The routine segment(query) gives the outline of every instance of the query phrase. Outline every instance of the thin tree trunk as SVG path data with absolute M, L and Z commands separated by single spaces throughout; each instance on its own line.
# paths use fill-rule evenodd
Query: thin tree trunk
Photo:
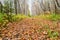
M 1 2 L 0 3 L 0 8 L 1 14 L 3 10 L 3 6 Z
M 20 4 L 19 0 L 17 0 L 18 6 L 18 13 L 20 13 Z
M 17 15 L 17 0 L 14 0 L 14 2 L 15 12 Z

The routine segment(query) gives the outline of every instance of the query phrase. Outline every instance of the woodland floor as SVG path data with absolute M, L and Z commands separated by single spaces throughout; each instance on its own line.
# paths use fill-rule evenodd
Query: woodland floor
M 60 22 L 58 21 L 52 21 L 38 18 L 27 18 L 25 19 L 21 20 L 23 21 L 10 23 L 7 24 L 8 28 L 1 31 L 2 38 L 0 38 L 0 40 L 60 40 Z M 51 36 L 49 36 L 48 32 L 49 30 L 53 32 L 57 31 L 59 34 L 57 37 L 52 39 Z M 52 35 L 52 34 L 51 33 L 51 35 Z

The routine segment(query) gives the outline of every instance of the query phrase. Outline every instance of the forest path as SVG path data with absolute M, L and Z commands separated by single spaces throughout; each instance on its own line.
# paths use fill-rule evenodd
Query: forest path
M 44 39 L 48 40 L 52 40 L 46 36 L 48 36 L 47 33 L 48 30 L 46 29 L 50 29 L 52 31 L 58 31 L 60 34 L 60 29 L 59 31 L 60 27 L 60 23 L 57 24 L 57 22 L 55 22 L 47 20 L 36 18 L 27 18 L 25 19 L 21 20 L 23 21 L 10 23 L 6 26 L 8 26 L 8 28 L 4 30 L 2 30 L 1 34 L 2 32 L 2 39 L 4 40 L 4 39 L 17 40 L 31 40 L 29 39 L 34 40 L 46 40 Z M 60 40 L 59 38 L 60 36 L 57 38 L 55 38 Z

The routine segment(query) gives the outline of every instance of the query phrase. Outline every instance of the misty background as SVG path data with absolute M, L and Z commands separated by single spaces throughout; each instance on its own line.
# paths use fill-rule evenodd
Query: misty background
M 60 13 L 60 0 L 0 0 L 0 2 L 3 6 L 6 5 L 5 3 L 8 3 L 6 4 L 10 7 L 14 8 L 13 9 L 12 13 L 17 13 L 15 14 L 19 13 L 27 15 L 29 14 L 32 15 L 37 15 L 47 13 Z M 0 5 L 0 9 L 1 11 L 1 7 Z M 8 9 L 10 10 L 9 7 Z M 9 4 L 10 5 L 8 5 L 8 4 Z

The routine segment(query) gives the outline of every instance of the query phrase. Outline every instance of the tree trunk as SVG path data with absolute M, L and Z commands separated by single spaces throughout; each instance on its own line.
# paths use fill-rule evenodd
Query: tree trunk
M 1 14 L 3 10 L 3 6 L 1 2 L 0 3 L 0 10 Z
M 17 15 L 17 0 L 14 0 L 14 2 L 15 12 Z

